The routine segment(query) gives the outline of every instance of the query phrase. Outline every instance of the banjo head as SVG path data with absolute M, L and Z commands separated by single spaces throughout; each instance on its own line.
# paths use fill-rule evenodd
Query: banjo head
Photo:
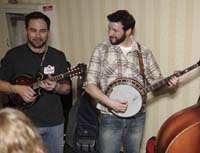
M 143 87 L 143 86 L 136 81 L 131 79 L 126 78 L 116 79 L 113 83 L 111 83 L 106 91 L 106 95 L 110 98 L 114 100 L 124 100 L 128 102 L 128 106 L 126 111 L 122 113 L 123 112 L 116 112 L 113 110 L 111 110 L 112 113 L 117 116 L 125 118 L 131 117 L 137 114 L 141 109 L 143 105 L 143 97 L 140 91 Z

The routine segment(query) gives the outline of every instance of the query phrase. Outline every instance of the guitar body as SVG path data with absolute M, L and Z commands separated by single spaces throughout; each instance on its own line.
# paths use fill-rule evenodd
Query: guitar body
M 24 85 L 29 86 L 37 82 L 38 80 L 33 78 L 33 77 L 26 75 L 20 75 L 16 77 L 12 83 L 13 84 L 20 85 Z M 16 94 L 10 94 L 9 97 L 11 100 L 16 106 L 17 107 L 22 108 L 30 106 L 35 102 L 30 102 L 28 103 L 23 100 L 20 95 Z M 42 88 L 39 88 L 35 90 L 38 95 L 41 95 L 40 90 Z

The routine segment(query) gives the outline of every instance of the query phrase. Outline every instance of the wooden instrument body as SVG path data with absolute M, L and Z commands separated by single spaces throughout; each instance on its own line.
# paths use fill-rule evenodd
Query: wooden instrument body
M 182 110 L 174 114 L 166 120 L 162 126 L 161 127 L 156 138 L 155 149 L 155 153 L 200 153 L 200 105 L 198 102 L 197 104 Z
M 17 76 L 14 81 L 13 84 L 22 85 L 30 86 L 31 85 L 37 82 L 37 79 L 32 78 L 31 76 L 25 75 L 19 75 L 21 76 Z M 24 101 L 20 95 L 16 94 L 10 94 L 9 96 L 11 100 L 16 106 L 16 107 L 21 108 L 30 106 L 35 102 L 30 102 L 28 103 Z M 35 89 L 35 90 L 38 96 L 39 94 L 40 96 L 40 89 L 42 88 L 37 88 L 39 89 Z

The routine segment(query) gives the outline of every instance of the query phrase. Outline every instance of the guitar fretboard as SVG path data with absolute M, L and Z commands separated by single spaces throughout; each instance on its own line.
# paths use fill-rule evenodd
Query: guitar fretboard
M 65 72 L 67 73 L 60 74 L 55 76 L 51 78 L 47 78 L 50 80 L 55 81 L 59 81 L 69 76 L 69 72 Z M 35 90 L 39 88 L 40 88 L 39 85 L 41 82 L 40 80 L 39 82 L 37 82 L 31 85 L 33 87 L 31 88 Z M 43 81 L 47 80 L 46 78 L 45 80 L 41 80 Z
M 39 83 L 40 85 L 41 81 L 44 81 L 49 79 L 50 80 L 55 81 L 59 81 L 63 79 L 68 77 L 71 78 L 71 77 L 79 75 L 85 71 L 84 68 L 81 67 L 81 65 L 78 65 L 78 66 L 70 70 L 69 71 L 62 74 L 57 75 L 50 78 L 47 78 L 47 79 L 36 82 L 35 83 L 31 85 L 32 89 L 36 90 L 36 89 L 40 88 Z
M 142 89 L 144 93 L 148 93 L 149 92 L 157 89 L 167 84 L 168 81 L 174 76 L 179 77 L 196 68 L 200 65 L 199 64 L 200 63 L 195 64 L 181 71 L 176 72 L 176 73 L 169 76 L 165 78 L 160 80 L 160 81 L 157 82 Z
M 51 78 L 48 78 L 53 81 L 58 81 L 63 79 L 67 77 L 68 76 L 65 72 L 64 74 L 62 74 L 55 76 Z

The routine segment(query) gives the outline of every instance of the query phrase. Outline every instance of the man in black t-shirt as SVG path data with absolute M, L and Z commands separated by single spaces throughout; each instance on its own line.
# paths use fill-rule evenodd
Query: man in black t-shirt
M 14 102 L 18 104 L 26 105 L 31 103 L 32 104 L 22 110 L 27 114 L 37 127 L 38 130 L 46 146 L 49 153 L 63 153 L 64 118 L 61 100 L 61 94 L 66 95 L 70 92 L 70 88 L 71 88 L 69 79 L 64 79 L 58 82 L 57 79 L 51 79 L 54 75 L 58 75 L 66 72 L 70 65 L 67 61 L 64 53 L 58 50 L 47 45 L 48 38 L 49 34 L 50 24 L 50 19 L 45 15 L 40 12 L 32 12 L 26 16 L 25 21 L 25 29 L 27 37 L 27 43 L 9 50 L 6 54 L 0 68 L 0 92 L 7 93 L 12 93 L 21 98 L 14 98 Z M 41 74 L 41 72 L 46 79 L 42 78 L 43 81 L 36 82 L 33 78 L 37 78 L 38 74 Z M 39 89 L 41 88 L 40 93 L 42 94 L 38 96 L 38 91 L 34 89 Z M 31 87 L 31 81 L 35 81 Z M 19 82 L 16 84 L 16 77 Z M 22 98 L 23 103 L 18 99 Z M 27 82 L 30 81 L 30 84 L 23 83 Z M 22 75 L 24 77 L 18 77 Z M 15 82 L 13 85 L 13 79 Z

